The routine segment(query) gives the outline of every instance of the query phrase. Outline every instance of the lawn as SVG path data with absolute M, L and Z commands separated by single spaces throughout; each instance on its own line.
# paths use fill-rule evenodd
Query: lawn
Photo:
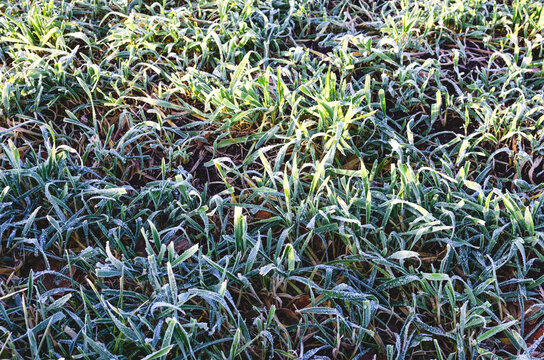
M 544 2 L 531 0 L 159 0 L 0 0 L 0 359 L 325 359 L 398 360 L 532 359 L 544 357 Z

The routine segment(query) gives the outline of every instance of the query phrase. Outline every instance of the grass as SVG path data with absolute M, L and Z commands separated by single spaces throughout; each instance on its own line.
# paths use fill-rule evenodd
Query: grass
M 424 1 L 232 0 L 181 2 L 174 0 L 6 0 L 0 2 L 0 358 L 13 359 L 321 359 L 527 359 L 544 357 L 544 207 L 544 3 L 540 1 L 428 0 Z

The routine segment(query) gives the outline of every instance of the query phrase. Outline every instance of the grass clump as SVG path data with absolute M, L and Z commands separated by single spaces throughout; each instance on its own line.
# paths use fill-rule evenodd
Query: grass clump
M 539 358 L 544 354 L 543 200 L 544 160 L 543 44 L 544 4 L 538 1 L 249 1 L 208 1 L 25 0 L 0 2 L 0 358 L 19 359 L 75 358 L 88 359 L 236 359 L 477 359 Z

